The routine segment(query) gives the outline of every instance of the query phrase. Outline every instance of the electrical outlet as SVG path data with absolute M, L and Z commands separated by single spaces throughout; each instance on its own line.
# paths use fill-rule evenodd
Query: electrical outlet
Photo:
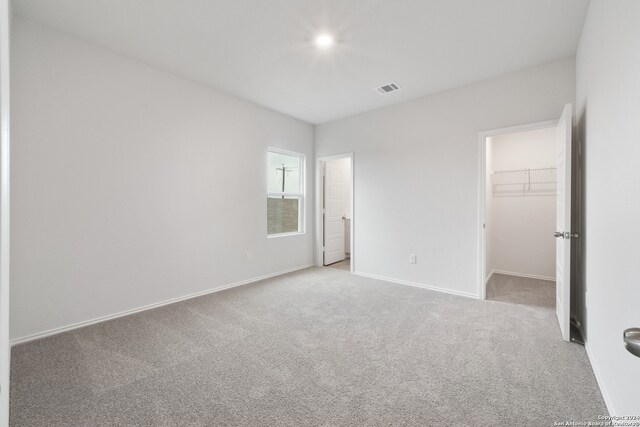
M 245 261 L 248 262 L 252 261 L 253 257 L 252 253 L 250 252 L 246 252 L 245 255 Z
M 409 263 L 412 264 L 416 264 L 417 262 L 416 254 L 409 254 Z

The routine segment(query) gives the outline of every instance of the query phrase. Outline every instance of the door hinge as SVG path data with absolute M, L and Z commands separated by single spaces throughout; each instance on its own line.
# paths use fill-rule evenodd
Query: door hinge
M 576 232 L 571 233 L 569 232 L 554 232 L 554 237 L 558 238 L 571 239 L 571 238 L 576 239 L 580 238 L 580 234 Z

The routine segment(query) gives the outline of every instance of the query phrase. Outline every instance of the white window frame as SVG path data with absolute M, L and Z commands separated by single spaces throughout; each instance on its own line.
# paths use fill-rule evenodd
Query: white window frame
M 267 229 L 267 238 L 274 238 L 299 235 L 305 234 L 305 214 L 306 172 L 306 158 L 305 154 L 270 146 L 267 149 L 267 154 L 265 162 L 268 166 L 268 154 L 273 153 L 286 155 L 300 158 L 300 193 L 274 192 L 270 192 L 268 186 L 270 171 L 267 170 L 265 187 L 266 186 L 267 199 L 273 197 L 296 198 L 299 200 L 298 219 L 298 231 L 272 234 L 268 234 L 268 226 Z M 267 212 L 265 212 L 265 217 L 267 216 Z

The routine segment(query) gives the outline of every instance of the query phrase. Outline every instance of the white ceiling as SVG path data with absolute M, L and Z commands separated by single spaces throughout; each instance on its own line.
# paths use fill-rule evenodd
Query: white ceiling
M 217 89 L 230 93 L 311 123 L 320 123 L 477 81 L 575 54 L 589 0 L 13 0 L 15 14 Z M 338 44 L 330 51 L 319 51 L 311 44 L 315 35 L 323 31 L 333 33 Z M 385 95 L 378 94 L 374 89 L 392 81 L 397 81 L 403 90 Z

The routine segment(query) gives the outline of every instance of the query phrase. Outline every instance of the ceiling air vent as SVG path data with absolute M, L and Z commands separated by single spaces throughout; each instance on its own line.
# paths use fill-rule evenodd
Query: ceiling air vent
M 400 89 L 400 87 L 397 83 L 393 82 L 388 84 L 387 84 L 377 88 L 376 90 L 381 94 L 385 94 L 396 91 Z

